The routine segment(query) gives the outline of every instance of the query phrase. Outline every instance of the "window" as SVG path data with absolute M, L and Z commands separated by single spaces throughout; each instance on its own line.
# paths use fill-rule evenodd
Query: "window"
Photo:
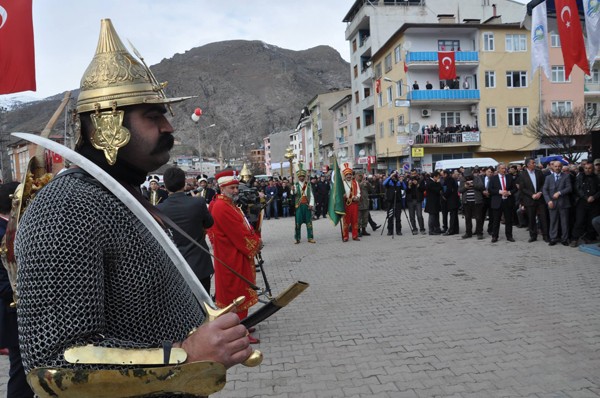
M 460 112 L 441 112 L 441 125 L 446 127 L 450 126 L 454 126 L 460 124 Z
M 496 121 L 496 108 L 486 108 L 486 123 L 487 127 L 495 127 L 497 126 Z
M 560 37 L 558 34 L 554 34 L 554 33 L 550 35 L 551 39 L 551 47 L 555 47 L 557 48 L 561 46 L 560 41 Z
M 358 104 L 360 100 L 359 96 L 359 92 L 357 91 L 355 91 L 354 95 L 355 99 L 355 103 Z
M 358 66 L 356 65 L 354 65 L 353 70 L 353 75 L 355 79 L 358 77 Z
M 394 52 L 394 62 L 397 63 L 401 61 L 401 46 L 399 45 L 395 47 Z
M 517 107 L 513 108 L 508 108 L 508 126 L 523 126 L 528 124 L 528 108 L 524 107 Z
M 554 116 L 568 116 L 571 114 L 572 110 L 572 101 L 553 101 L 551 105 L 551 111 Z
M 357 130 L 360 130 L 361 126 L 360 117 L 356 117 L 356 126 Z
M 378 106 L 378 107 L 382 107 L 383 103 L 383 92 L 382 94 L 381 92 L 377 94 Z
M 495 51 L 494 35 L 493 33 L 483 33 L 483 51 Z
M 352 42 L 352 49 L 353 53 L 357 51 L 357 41 L 355 38 Z
M 381 122 L 379 124 L 379 137 L 382 138 L 384 137 L 384 124 L 385 123 Z
M 506 46 L 505 50 L 508 52 L 523 52 L 527 51 L 527 42 L 526 35 L 522 34 L 506 34 Z
M 597 117 L 599 114 L 600 103 L 595 103 L 591 102 L 585 104 L 586 112 L 588 117 Z
M 551 81 L 554 83 L 562 83 L 571 82 L 570 77 L 568 80 L 566 79 L 565 70 L 564 66 L 552 66 L 551 71 Z
M 377 79 L 381 78 L 382 74 L 382 68 L 381 63 L 379 63 L 375 65 L 374 74 L 376 76 L 373 76 Z
M 400 133 L 400 127 L 405 125 L 404 119 L 404 115 L 399 115 L 398 118 L 398 123 L 399 129 L 398 133 Z
M 363 91 L 364 93 L 364 98 L 367 98 L 371 96 L 370 89 L 370 87 L 365 87 Z
M 460 41 L 458 40 L 438 40 L 438 51 L 460 51 Z
M 401 97 L 403 94 L 402 89 L 403 85 L 403 81 L 401 80 L 397 82 L 396 83 L 396 95 L 397 97 Z
M 386 89 L 387 95 L 387 99 L 388 103 L 392 103 L 393 101 L 392 87 L 390 86 Z
M 507 83 L 507 87 L 517 88 L 520 87 L 527 87 L 527 71 L 507 71 L 506 74 Z
M 486 71 L 485 74 L 485 87 L 488 88 L 494 88 L 496 87 L 495 76 L 495 71 Z
M 392 69 L 392 56 L 393 55 L 389 54 L 385 57 L 384 61 L 385 67 L 385 71 L 388 72 Z
M 589 72 L 591 72 L 590 77 L 586 76 L 586 81 L 587 79 L 589 83 L 596 84 L 600 84 L 600 69 L 593 69 Z M 598 89 L 594 90 L 595 91 Z
M 394 118 L 392 118 L 388 120 L 389 126 L 389 136 L 391 137 L 395 135 L 395 122 Z

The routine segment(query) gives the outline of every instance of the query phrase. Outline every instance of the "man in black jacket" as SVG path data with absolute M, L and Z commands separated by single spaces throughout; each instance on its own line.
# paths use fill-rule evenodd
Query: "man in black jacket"
M 442 202 L 446 204 L 446 208 L 449 215 L 449 228 L 443 235 L 454 235 L 459 233 L 458 218 L 459 199 L 458 192 L 458 185 L 457 181 L 458 177 L 458 171 L 451 172 L 446 169 L 443 173 L 444 182 L 443 187 Z
M 214 272 L 212 261 L 205 238 L 205 230 L 211 227 L 214 221 L 208 210 L 205 199 L 201 197 L 194 197 L 186 195 L 184 191 L 185 183 L 185 172 L 177 167 L 171 167 L 165 171 L 164 178 L 165 185 L 170 194 L 167 200 L 157 205 L 158 209 L 170 218 L 185 232 L 207 250 L 205 252 L 178 232 L 173 230 L 173 240 L 184 257 L 208 293 L 210 293 L 211 277 Z
M 576 198 L 575 221 L 572 233 L 573 239 L 571 243 L 571 247 L 576 247 L 584 241 L 589 241 L 594 239 L 596 233 L 592 224 L 592 219 L 600 215 L 600 176 L 594 174 L 593 165 L 589 163 L 584 166 L 584 172 L 577 175 L 575 187 L 576 187 Z
M 408 210 L 412 231 L 415 236 L 418 233 L 416 221 L 418 221 L 419 229 L 422 234 L 426 234 L 422 212 L 422 206 L 424 197 L 425 185 L 424 180 L 420 177 L 415 169 L 413 169 L 408 179 L 407 184 L 406 203 Z
M 538 228 L 538 219 L 540 224 L 544 241 L 549 242 L 548 233 L 548 227 L 546 203 L 544 199 L 542 190 L 544 183 L 545 177 L 541 170 L 537 169 L 534 159 L 530 158 L 526 160 L 526 167 L 521 173 L 518 180 L 519 186 L 521 192 L 520 197 L 520 201 L 525 207 L 527 213 L 529 233 L 530 237 L 528 242 L 533 242 L 537 240 Z
M 493 223 L 492 232 L 492 238 L 491 242 L 494 243 L 498 241 L 501 216 L 504 215 L 505 225 L 505 233 L 507 241 L 511 242 L 515 242 L 512 232 L 513 222 L 513 212 L 515 204 L 514 195 L 517 190 L 516 185 L 512 176 L 506 174 L 507 169 L 505 163 L 500 163 L 497 168 L 498 174 L 492 177 L 490 181 L 489 191 L 491 197 L 490 206 L 492 210 Z
M 438 171 L 434 171 L 429 179 L 426 183 L 426 199 L 425 212 L 429 214 L 428 226 L 429 230 L 429 235 L 441 235 L 439 216 L 439 213 L 441 209 L 441 195 L 442 187 L 439 181 L 440 175 Z

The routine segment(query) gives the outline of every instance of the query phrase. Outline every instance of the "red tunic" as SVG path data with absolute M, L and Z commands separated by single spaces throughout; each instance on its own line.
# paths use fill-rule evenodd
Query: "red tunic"
M 209 210 L 214 220 L 214 225 L 207 231 L 213 247 L 215 257 L 222 260 L 226 264 L 251 282 L 256 283 L 256 274 L 254 258 L 260 249 L 261 243 L 259 236 L 248 222 L 240 209 L 225 195 L 216 195 L 209 205 Z M 214 260 L 215 276 L 215 295 L 217 307 L 222 308 L 232 303 L 233 299 L 244 295 L 246 299 L 242 305 L 238 307 L 238 313 L 246 312 L 250 307 L 258 302 L 257 292 L 246 283 L 222 265 L 218 260 Z

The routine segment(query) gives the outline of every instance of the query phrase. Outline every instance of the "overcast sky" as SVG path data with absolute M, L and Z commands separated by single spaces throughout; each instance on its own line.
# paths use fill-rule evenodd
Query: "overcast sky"
M 35 37 L 37 92 L 26 92 L 18 94 L 39 98 L 43 98 L 79 87 L 79 81 L 94 54 L 100 29 L 100 18 L 110 18 L 118 34 L 125 43 L 129 39 L 141 53 L 150 66 L 179 53 L 209 43 L 234 39 L 259 40 L 290 50 L 303 50 L 319 45 L 328 45 L 336 49 L 344 59 L 349 60 L 349 46 L 344 37 L 346 25 L 342 20 L 355 0 L 101 0 L 33 0 L 34 33 Z

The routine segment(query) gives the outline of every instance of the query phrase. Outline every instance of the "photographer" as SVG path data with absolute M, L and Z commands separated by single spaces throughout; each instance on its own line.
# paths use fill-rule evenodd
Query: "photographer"
M 391 237 L 394 233 L 394 219 L 396 226 L 396 235 L 402 235 L 401 214 L 403 206 L 403 201 L 406 194 L 407 185 L 402 180 L 398 171 L 393 171 L 388 178 L 384 179 L 383 186 L 385 189 L 385 198 L 388 210 L 387 213 L 388 231 L 387 235 Z
M 426 234 L 426 231 L 424 227 L 424 221 L 422 213 L 422 206 L 424 198 L 425 186 L 425 182 L 420 177 L 415 169 L 413 169 L 408 179 L 406 197 L 406 203 L 408 210 L 413 236 L 418 233 L 415 221 L 415 214 L 419 225 L 419 229 L 422 234 Z
M 476 221 L 475 233 L 479 239 L 483 239 L 483 223 L 484 219 L 483 214 L 483 192 L 485 188 L 482 179 L 478 178 L 474 178 L 474 174 L 469 174 L 465 176 L 465 183 L 460 185 L 459 192 L 463 195 L 461 196 L 465 219 L 466 232 L 462 237 L 462 239 L 472 238 L 473 232 L 472 218 L 474 217 Z

